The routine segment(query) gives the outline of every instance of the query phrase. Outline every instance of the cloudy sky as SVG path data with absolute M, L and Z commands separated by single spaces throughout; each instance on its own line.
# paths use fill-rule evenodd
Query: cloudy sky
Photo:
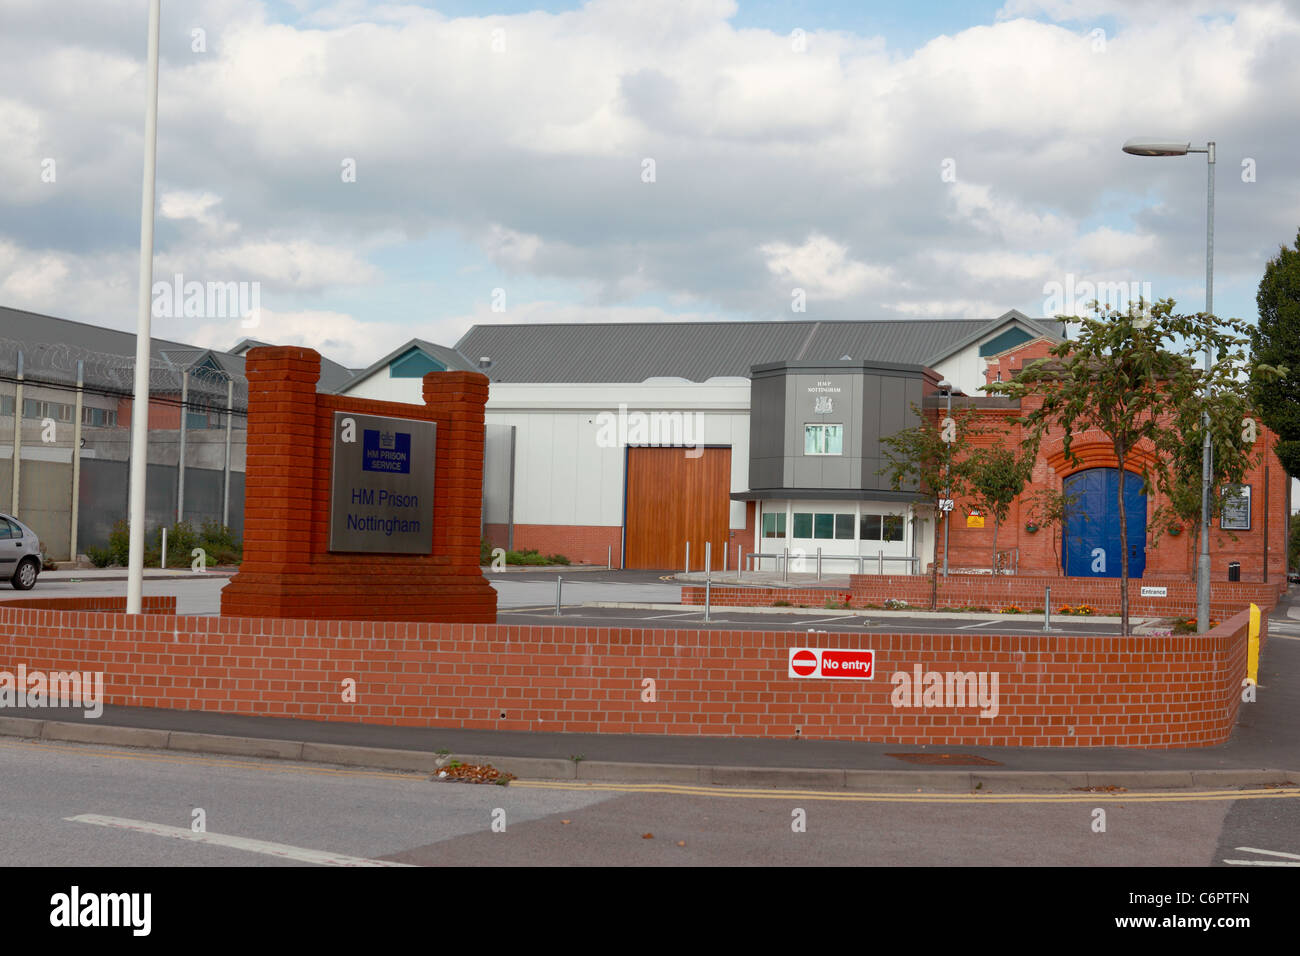
M 154 320 L 155 335 L 226 348 L 246 335 L 285 344 L 307 344 L 348 365 L 365 366 L 414 335 L 452 345 L 472 323 L 995 316 L 1011 308 L 1045 315 L 1050 283 L 1125 282 L 1195 312 L 1204 308 L 1206 157 L 1150 159 L 1122 154 L 1125 139 L 1147 136 L 1218 145 L 1215 266 L 1216 312 L 1251 319 L 1263 264 L 1300 229 L 1300 3 L 1031 0 L 866 4 L 844 0 L 657 0 L 388 2 L 292 0 L 163 0 L 155 279 L 257 283 L 262 311 L 256 330 L 234 317 L 165 315 Z M 131 330 L 135 323 L 148 3 L 142 0 L 0 0 L 0 304 Z M 807 312 L 791 312 L 799 289 Z

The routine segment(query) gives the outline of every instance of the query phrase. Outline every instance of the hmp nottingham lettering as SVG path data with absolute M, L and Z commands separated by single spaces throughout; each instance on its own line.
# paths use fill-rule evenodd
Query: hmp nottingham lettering
M 50 924 L 55 927 L 131 927 L 135 936 L 148 936 L 151 930 L 151 893 L 90 893 L 82 895 L 75 884 L 69 893 L 57 893 L 50 898 L 51 906 Z

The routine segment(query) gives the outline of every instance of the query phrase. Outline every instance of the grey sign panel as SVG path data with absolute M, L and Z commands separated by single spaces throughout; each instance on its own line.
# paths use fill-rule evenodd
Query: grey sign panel
M 425 554 L 431 553 L 435 473 L 436 423 L 417 420 L 335 412 L 333 426 L 329 551 Z

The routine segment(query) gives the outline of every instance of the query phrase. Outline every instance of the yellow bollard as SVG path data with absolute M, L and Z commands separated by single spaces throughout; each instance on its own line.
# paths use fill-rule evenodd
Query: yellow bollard
M 1250 609 L 1248 636 L 1248 669 L 1247 678 L 1251 684 L 1257 684 L 1257 678 L 1259 658 L 1259 641 L 1261 625 L 1260 616 L 1260 609 L 1252 602 Z

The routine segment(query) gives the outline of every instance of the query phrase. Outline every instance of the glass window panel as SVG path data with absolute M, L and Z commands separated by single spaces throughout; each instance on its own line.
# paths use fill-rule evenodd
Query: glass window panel
M 805 455 L 817 455 L 822 454 L 822 442 L 823 434 L 820 426 L 814 425 L 805 425 Z
M 843 425 L 824 425 L 825 439 L 825 449 L 824 453 L 830 455 L 842 455 L 842 451 Z
M 850 514 L 835 514 L 835 538 L 852 540 L 854 537 L 854 515 Z
M 902 541 L 904 537 L 905 519 L 903 516 L 894 515 L 884 516 L 883 523 L 883 540 L 888 541 Z
M 793 537 L 798 538 L 811 538 L 813 529 L 813 515 L 810 513 L 795 513 L 793 517 Z
M 864 541 L 877 541 L 881 540 L 881 516 L 877 515 L 863 514 L 860 519 L 860 539 Z
M 820 539 L 832 539 L 834 536 L 834 514 L 819 514 L 815 515 L 815 533 L 814 537 Z
M 786 514 L 764 514 L 763 519 L 763 536 L 768 538 L 785 537 Z

